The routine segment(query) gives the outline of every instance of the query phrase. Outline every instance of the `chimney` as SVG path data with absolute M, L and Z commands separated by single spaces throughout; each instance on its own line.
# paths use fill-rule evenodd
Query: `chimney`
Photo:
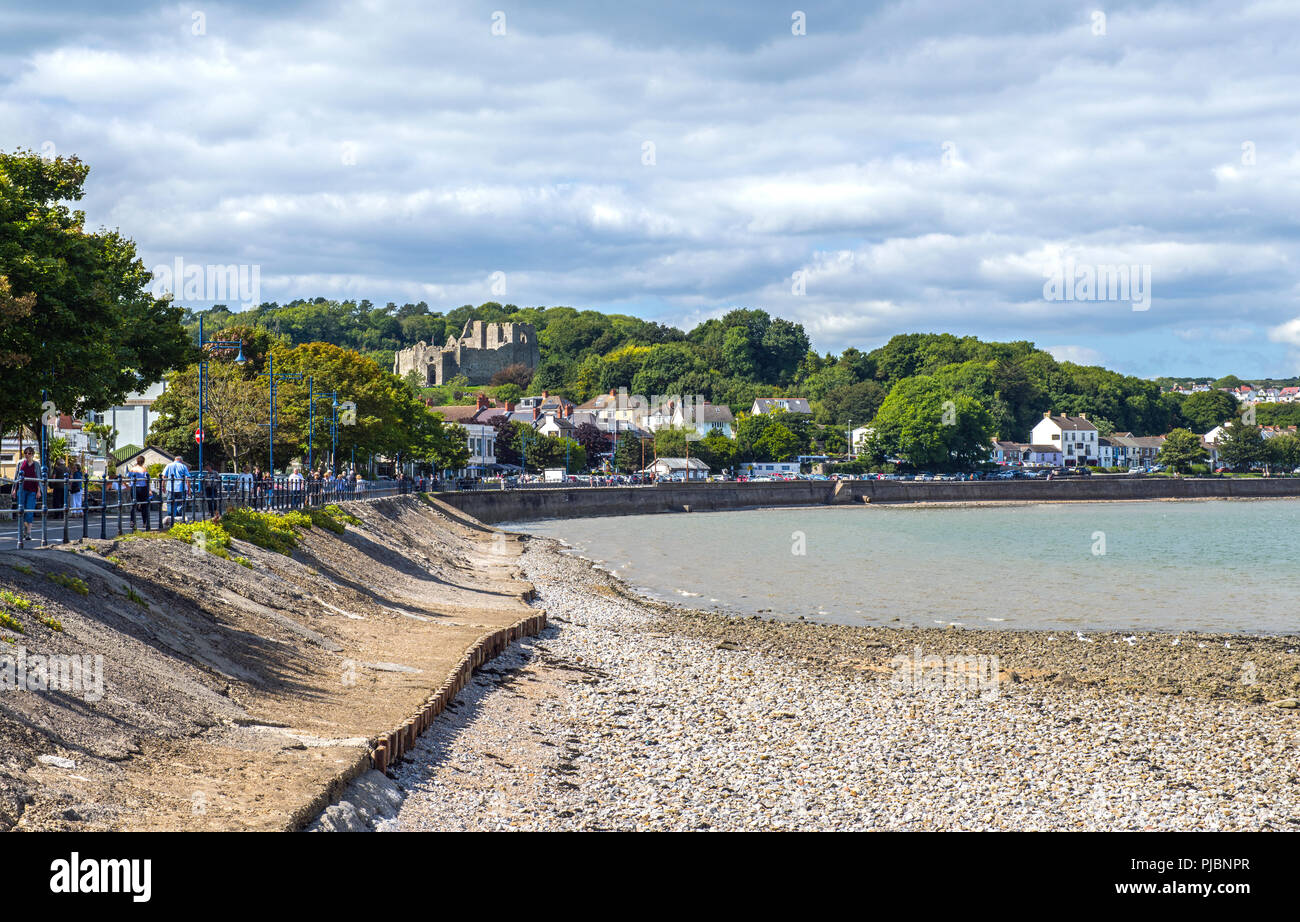
M 549 391 L 544 388 L 541 394 L 543 400 L 549 398 Z
M 609 397 L 613 398 L 617 397 L 615 389 L 611 388 L 609 392 Z
M 489 404 L 487 396 L 485 393 L 481 392 L 476 397 L 476 408 L 480 410 L 486 408 Z
M 515 401 L 505 401 L 505 409 L 507 413 L 513 413 L 515 409 L 516 405 Z
M 540 415 L 540 408 L 536 406 L 532 407 L 532 417 L 535 423 L 537 421 Z
M 1085 420 L 1089 419 L 1086 413 L 1081 413 L 1080 416 L 1081 419 Z
M 573 412 L 573 405 L 566 405 L 564 408 L 564 414 L 566 418 L 572 418 Z
M 1044 411 L 1043 416 L 1044 419 L 1049 419 L 1052 415 L 1051 411 Z

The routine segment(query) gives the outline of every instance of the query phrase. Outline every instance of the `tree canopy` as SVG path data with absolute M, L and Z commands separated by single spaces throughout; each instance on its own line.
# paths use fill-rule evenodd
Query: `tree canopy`
M 168 370 L 187 363 L 194 352 L 181 325 L 183 311 L 169 301 L 153 297 L 146 288 L 152 278 L 136 255 L 134 243 L 115 231 L 86 232 L 83 212 L 70 209 L 68 203 L 82 199 L 89 168 L 75 157 L 47 159 L 30 152 L 0 153 L 0 367 L 6 385 L 0 389 L 0 430 L 7 431 L 17 424 L 36 425 L 46 398 L 61 412 L 79 414 L 108 408 L 123 401 L 127 394 L 159 381 Z

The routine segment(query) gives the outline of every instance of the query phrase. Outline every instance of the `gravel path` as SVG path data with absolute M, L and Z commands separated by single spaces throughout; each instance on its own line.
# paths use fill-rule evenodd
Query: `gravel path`
M 554 623 L 541 637 L 520 644 L 485 668 L 393 774 L 406 796 L 395 817 L 375 823 L 380 830 L 609 829 L 1300 829 L 1300 772 L 1296 747 L 1298 712 L 1232 700 L 1095 690 L 1040 681 L 1001 681 L 993 691 L 902 682 L 880 667 L 830 668 L 756 644 L 723 640 L 685 624 L 686 616 L 627 598 L 604 574 L 554 551 L 550 541 L 533 540 L 522 561 Z

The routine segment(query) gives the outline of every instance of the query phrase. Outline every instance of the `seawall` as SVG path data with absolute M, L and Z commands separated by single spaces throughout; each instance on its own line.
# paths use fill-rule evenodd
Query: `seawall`
M 878 503 L 1038 502 L 1142 500 L 1247 499 L 1300 497 L 1300 478 L 1188 478 L 1097 476 L 1090 478 L 1032 481 L 920 482 L 890 481 L 793 481 L 789 482 L 669 484 L 646 487 L 549 488 L 498 491 L 488 490 L 437 493 L 432 496 L 484 523 L 598 516 L 743 509 L 747 508 Z

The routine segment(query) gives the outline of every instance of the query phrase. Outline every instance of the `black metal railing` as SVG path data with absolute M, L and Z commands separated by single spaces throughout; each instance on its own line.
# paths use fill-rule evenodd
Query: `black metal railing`
M 143 474 L 93 477 L 70 475 L 0 480 L 0 549 L 65 543 L 78 538 L 107 538 L 134 531 L 168 527 L 179 522 L 212 520 L 234 507 L 273 512 L 315 508 L 346 501 L 372 500 L 416 491 L 416 482 L 410 479 L 312 478 L 294 475 L 256 478 L 251 474 L 219 474 L 214 472 L 176 477 L 149 477 Z

